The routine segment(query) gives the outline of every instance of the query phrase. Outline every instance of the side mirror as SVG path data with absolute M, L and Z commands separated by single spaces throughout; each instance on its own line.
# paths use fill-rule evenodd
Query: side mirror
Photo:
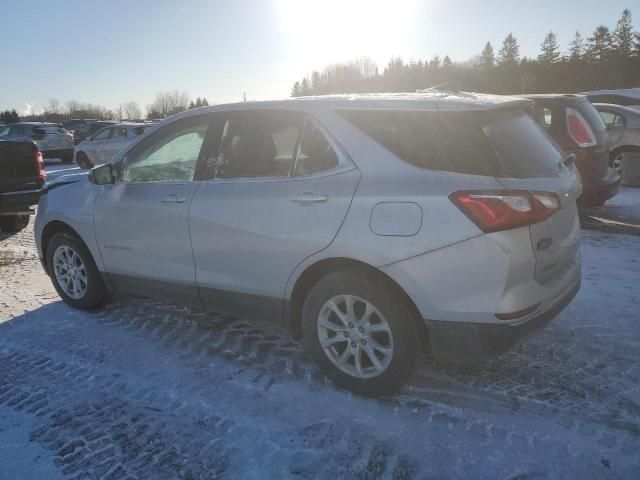
M 94 167 L 93 167 L 89 173 L 89 179 L 93 184 L 98 185 L 105 185 L 114 184 L 116 179 L 115 178 L 114 171 L 112 165 L 108 163 Z

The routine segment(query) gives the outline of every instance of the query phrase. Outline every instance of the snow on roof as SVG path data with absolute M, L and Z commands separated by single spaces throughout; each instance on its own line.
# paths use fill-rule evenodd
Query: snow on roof
M 350 108 L 367 109 L 406 109 L 454 111 L 461 110 L 487 110 L 507 107 L 524 108 L 532 103 L 526 99 L 516 97 L 468 92 L 457 92 L 430 90 L 424 90 L 413 93 L 378 93 L 356 94 L 341 94 L 299 97 L 279 100 L 256 101 L 217 105 L 194 110 L 220 110 L 235 109 L 239 110 L 259 108 L 306 109 L 346 109 Z

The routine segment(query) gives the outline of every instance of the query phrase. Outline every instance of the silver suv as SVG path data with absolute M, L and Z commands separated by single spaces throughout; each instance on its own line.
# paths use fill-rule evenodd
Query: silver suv
M 429 93 L 405 95 L 336 96 L 219 106 L 192 110 L 166 120 L 117 155 L 113 161 L 52 190 L 39 203 L 35 232 L 39 255 L 61 298 L 75 308 L 89 309 L 105 301 L 111 292 L 122 291 L 201 306 L 207 310 L 275 321 L 300 338 L 325 373 L 338 384 L 361 394 L 388 393 L 403 385 L 411 373 L 417 349 L 426 341 L 439 360 L 475 362 L 496 356 L 563 310 L 580 286 L 579 227 L 576 202 L 581 186 L 574 166 L 526 112 L 528 100 L 467 94 Z
M 59 124 L 39 122 L 24 122 L 0 126 L 0 139 L 7 140 L 27 140 L 34 141 L 44 158 L 59 158 L 65 163 L 70 163 L 73 159 L 73 151 L 74 145 L 72 135 Z

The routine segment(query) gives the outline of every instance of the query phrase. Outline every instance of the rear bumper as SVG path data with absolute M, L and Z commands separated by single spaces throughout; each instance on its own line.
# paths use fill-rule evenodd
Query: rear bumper
M 0 193 L 0 215 L 30 214 L 33 213 L 32 206 L 37 205 L 40 198 L 44 192 L 43 188 L 36 190 L 31 190 L 15 192 Z
M 555 318 L 571 301 L 579 290 L 581 281 L 579 276 L 576 281 L 559 294 L 548 309 L 523 323 L 511 324 L 490 324 L 426 320 L 432 352 L 437 360 L 449 363 L 471 363 L 487 361 L 506 352 L 530 334 L 538 330 Z

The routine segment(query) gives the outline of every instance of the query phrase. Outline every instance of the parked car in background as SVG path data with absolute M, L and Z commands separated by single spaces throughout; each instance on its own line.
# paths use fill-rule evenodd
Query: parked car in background
M 595 103 L 594 106 L 603 118 L 609 132 L 610 152 L 610 166 L 620 173 L 622 172 L 622 162 L 625 155 L 633 152 L 637 153 L 640 152 L 640 110 L 635 109 L 628 107 L 619 105 Z
M 74 129 L 73 137 L 74 139 L 74 144 L 76 145 L 80 143 L 90 137 L 103 128 L 112 125 L 119 123 L 116 121 L 95 121 L 83 124 Z
M 535 102 L 531 113 L 536 122 L 543 127 L 566 153 L 575 155 L 577 167 L 582 177 L 583 193 L 579 202 L 586 206 L 600 206 L 619 192 L 620 174 L 609 166 L 609 139 L 606 125 L 597 111 L 585 96 L 568 94 L 543 94 L 525 96 Z
M 40 259 L 62 299 L 75 308 L 88 309 L 107 300 L 110 291 L 118 290 L 198 305 L 208 310 L 275 320 L 300 337 L 319 365 L 334 382 L 361 394 L 389 393 L 399 388 L 410 375 L 420 341 L 428 342 L 439 360 L 478 362 L 498 355 L 557 315 L 572 299 L 580 287 L 579 224 L 576 202 L 581 186 L 576 168 L 526 112 L 532 102 L 515 97 L 441 93 L 335 96 L 201 108 L 173 116 L 123 150 L 109 162 L 48 193 L 39 203 L 35 234 Z
M 75 159 L 77 164 L 83 168 L 90 168 L 95 165 L 108 162 L 113 156 L 153 126 L 153 124 L 141 123 L 130 123 L 120 123 L 103 128 L 93 135 L 75 147 Z
M 62 123 L 63 127 L 71 133 L 80 126 L 92 120 L 76 119 L 70 119 L 72 120 L 63 121 Z
M 626 106 L 637 109 L 640 109 L 640 88 L 633 88 L 631 89 L 605 90 L 587 92 L 581 93 L 584 95 L 593 103 L 605 103 Z
M 37 145 L 31 141 L 10 141 L 0 140 L 0 230 L 6 232 L 18 232 L 27 226 L 29 221 L 29 215 L 33 213 L 32 207 L 38 203 L 46 176 L 42 155 L 38 150 Z
M 0 128 L 0 139 L 9 140 L 23 140 L 35 142 L 39 150 L 42 154 L 44 158 L 59 158 L 65 163 L 70 163 L 73 159 L 73 140 L 72 135 L 59 124 L 40 122 L 23 122 L 10 124 Z

